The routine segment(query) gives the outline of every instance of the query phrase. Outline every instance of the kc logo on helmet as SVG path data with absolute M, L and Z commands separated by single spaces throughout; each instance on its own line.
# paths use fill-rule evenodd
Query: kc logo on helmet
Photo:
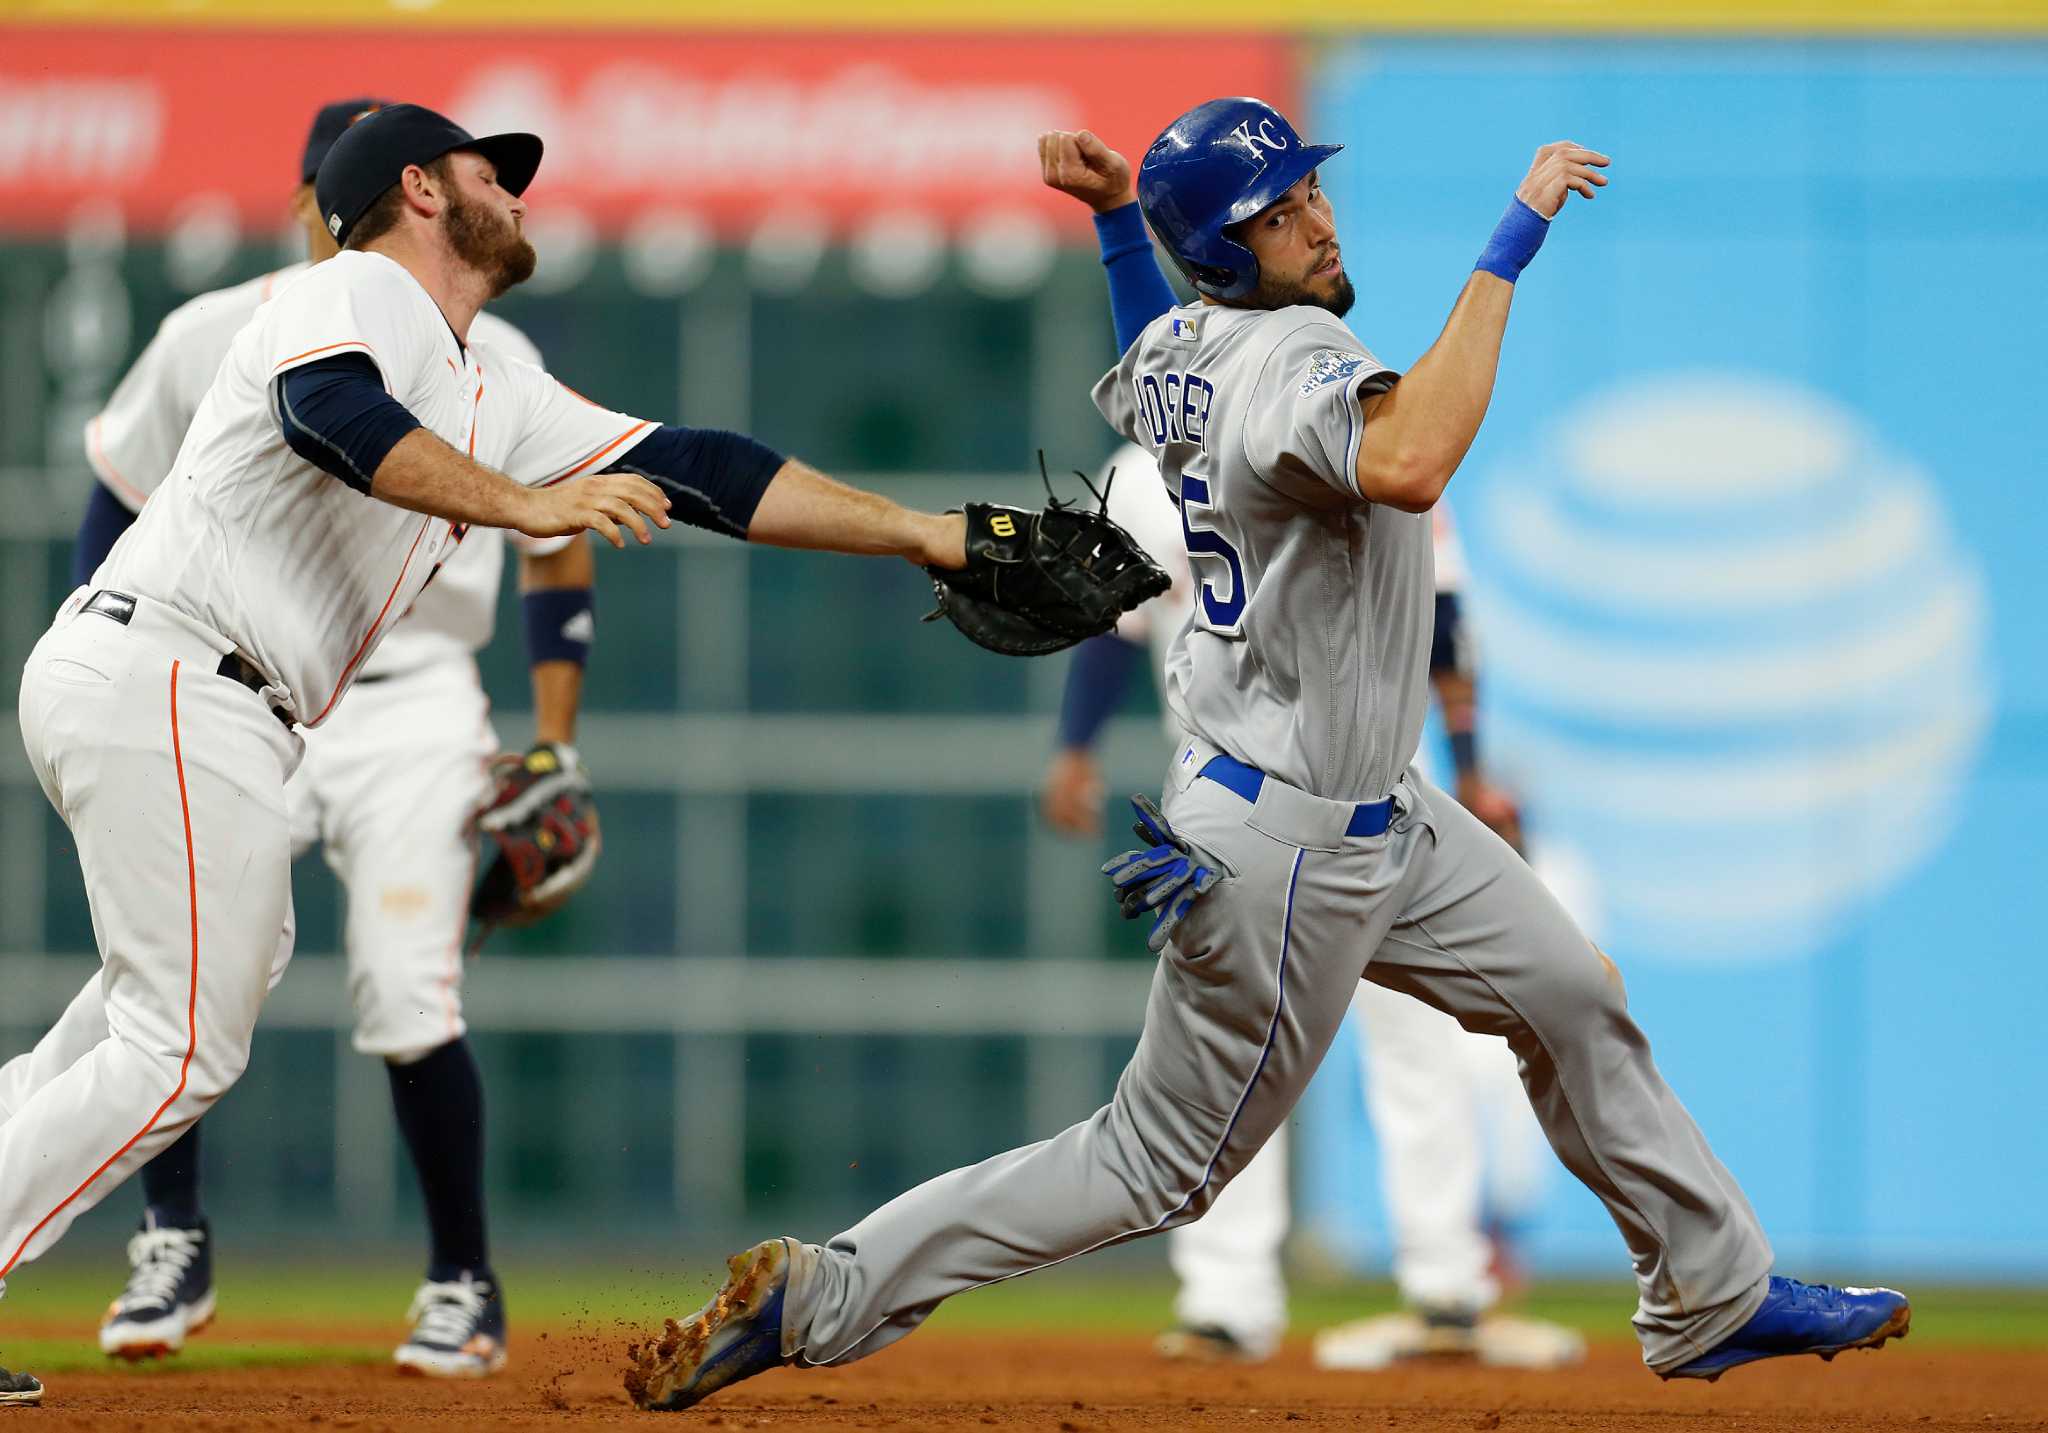
M 1267 156 L 1265 151 L 1280 151 L 1289 147 L 1285 135 L 1274 133 L 1271 119 L 1260 119 L 1255 130 L 1251 120 L 1247 119 L 1231 130 L 1230 141 L 1245 147 L 1257 162 L 1263 165 Z

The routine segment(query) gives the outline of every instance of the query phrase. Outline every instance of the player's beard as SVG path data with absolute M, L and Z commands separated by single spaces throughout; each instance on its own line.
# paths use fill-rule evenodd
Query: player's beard
M 532 276 L 538 259 L 535 251 L 510 218 L 500 216 L 483 204 L 453 194 L 443 214 L 444 233 L 457 257 L 486 275 L 492 299 Z
M 1306 278 L 1280 280 L 1262 271 L 1256 290 L 1241 302 L 1248 307 L 1271 310 L 1301 305 L 1321 308 L 1342 319 L 1354 305 L 1356 294 L 1347 272 L 1339 271 L 1333 285 L 1320 291 L 1311 288 Z

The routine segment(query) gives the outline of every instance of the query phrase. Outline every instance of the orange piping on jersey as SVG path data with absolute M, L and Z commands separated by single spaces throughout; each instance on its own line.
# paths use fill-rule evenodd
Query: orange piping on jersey
M 539 485 L 543 487 L 550 486 L 582 473 L 626 442 L 654 425 L 648 421 L 641 421 L 563 473 Z
M 315 726 L 328 715 L 348 681 L 350 675 L 368 651 L 401 587 L 413 556 L 433 519 L 429 518 L 423 520 L 392 589 L 379 613 L 362 642 L 346 665 L 337 682 L 336 687 L 318 714 L 304 724 L 309 727 Z
M 181 662 L 173 660 L 170 675 L 170 719 L 174 761 L 180 799 L 187 864 L 190 957 L 188 971 L 188 1043 L 181 1062 L 177 1085 L 138 1131 L 29 1231 L 0 1270 L 1 1280 L 13 1269 L 37 1234 L 91 1186 L 109 1168 L 155 1127 L 167 1110 L 180 1098 L 188 1086 L 189 1068 L 196 1053 L 196 1008 L 199 944 L 195 858 L 187 785 L 182 762 L 182 749 L 178 718 L 178 680 Z
M 376 359 L 375 349 L 364 340 L 346 340 L 308 350 L 280 361 L 273 368 L 273 373 L 300 360 L 335 349 L 360 348 Z M 380 360 L 379 367 L 381 372 L 382 365 Z
M 132 499 L 138 509 L 147 502 L 148 496 L 135 487 L 122 476 L 107 457 L 100 436 L 101 415 L 96 415 L 87 424 L 88 456 L 96 472 L 124 496 Z
M 472 420 L 468 443 L 468 455 L 473 459 L 475 455 L 475 449 L 478 411 L 484 390 L 483 383 L 479 381 L 475 397 L 475 404 L 472 411 Z

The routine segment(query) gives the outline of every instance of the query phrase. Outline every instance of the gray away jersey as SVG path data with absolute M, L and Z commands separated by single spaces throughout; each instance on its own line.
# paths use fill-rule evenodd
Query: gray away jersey
M 1162 480 L 1176 501 L 1197 585 L 1194 615 L 1167 657 L 1166 698 L 1173 719 L 1186 731 L 1302 790 L 1336 801 L 1385 797 L 1415 755 L 1427 705 L 1427 667 L 1434 613 L 1431 518 L 1368 502 L 1355 489 L 1355 464 L 1364 426 L 1358 400 L 1390 388 L 1397 379 L 1334 315 L 1306 305 L 1268 312 L 1195 304 L 1171 310 L 1154 321 L 1092 392 L 1095 404 L 1118 432 L 1158 456 Z

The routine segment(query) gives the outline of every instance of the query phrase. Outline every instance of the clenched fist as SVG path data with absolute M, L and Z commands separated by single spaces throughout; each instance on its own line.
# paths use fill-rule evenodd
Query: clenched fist
M 1088 130 L 1074 131 L 1049 131 L 1038 137 L 1043 183 L 1082 201 L 1098 214 L 1135 202 L 1130 163 Z

